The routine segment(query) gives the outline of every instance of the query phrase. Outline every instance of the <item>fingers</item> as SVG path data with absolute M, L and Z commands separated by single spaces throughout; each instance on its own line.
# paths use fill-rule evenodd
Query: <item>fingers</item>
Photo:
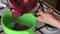
M 43 22 L 43 16 L 42 18 L 43 11 L 39 10 L 37 11 L 40 11 L 36 14 L 41 16 L 36 17 L 37 20 Z
M 36 14 L 41 16 L 41 17 L 45 15 L 46 14 L 52 14 L 53 15 L 54 14 L 53 10 L 49 8 L 45 8 L 44 11 L 46 12 L 41 11 L 43 10 L 37 10 L 40 12 Z
M 43 18 L 40 16 L 36 18 L 37 20 L 43 22 Z
M 38 15 L 43 16 L 45 13 L 43 11 L 39 10 L 38 9 L 39 13 L 37 13 Z
M 46 8 L 43 10 L 47 13 L 53 14 L 54 13 L 52 9 L 50 8 Z
M 45 13 L 48 13 L 48 8 L 44 8 Z
M 54 13 L 54 12 L 51 8 L 50 10 L 53 15 Z

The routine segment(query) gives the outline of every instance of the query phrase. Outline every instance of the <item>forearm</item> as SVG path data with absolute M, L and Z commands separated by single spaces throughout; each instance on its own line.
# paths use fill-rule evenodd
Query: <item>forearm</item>
M 60 21 L 56 20 L 53 21 L 52 19 L 52 22 L 46 23 L 53 26 L 59 29 L 60 29 Z

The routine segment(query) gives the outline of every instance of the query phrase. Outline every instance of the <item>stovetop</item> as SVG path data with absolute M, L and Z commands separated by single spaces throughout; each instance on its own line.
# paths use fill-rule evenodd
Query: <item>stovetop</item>
M 47 26 L 45 25 L 47 24 L 40 23 L 42 22 L 37 22 L 37 24 L 34 31 L 35 31 L 35 34 L 46 34 L 40 29 L 42 29 Z M 2 7 L 1 5 L 0 8 L 0 15 L 2 18 L 2 15 L 8 11 L 10 11 L 10 9 Z M 3 27 L 2 29 L 2 25 L 0 25 L 0 34 L 4 34 Z M 52 7 L 44 2 L 43 3 L 43 4 L 45 8 L 48 7 Z M 56 15 L 60 15 L 60 12 L 55 9 L 52 10 L 54 10 Z M 58 29 L 57 28 L 57 30 L 58 30 Z

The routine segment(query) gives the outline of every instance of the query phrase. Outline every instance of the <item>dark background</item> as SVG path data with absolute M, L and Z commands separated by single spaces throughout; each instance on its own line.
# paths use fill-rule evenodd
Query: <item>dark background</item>
M 60 0 L 42 0 L 44 1 L 53 7 L 60 11 Z

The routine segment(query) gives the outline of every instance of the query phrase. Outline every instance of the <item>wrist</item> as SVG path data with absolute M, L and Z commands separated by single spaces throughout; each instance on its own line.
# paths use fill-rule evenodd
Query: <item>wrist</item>
M 51 21 L 47 24 L 49 24 L 55 27 L 60 29 L 60 21 L 59 21 L 55 19 L 54 18 L 54 22 L 53 19 L 51 23 Z

